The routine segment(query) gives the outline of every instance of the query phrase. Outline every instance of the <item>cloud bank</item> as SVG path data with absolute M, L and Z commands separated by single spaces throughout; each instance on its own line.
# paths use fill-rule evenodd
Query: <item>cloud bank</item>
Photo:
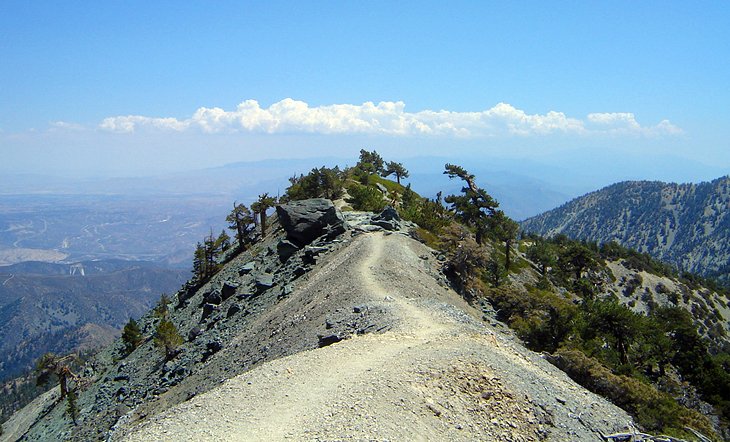
M 561 112 L 551 111 L 544 114 L 529 114 L 506 103 L 500 103 L 487 110 L 475 112 L 465 112 L 424 110 L 417 112 L 406 112 L 404 102 L 367 102 L 360 105 L 350 104 L 336 104 L 311 107 L 305 102 L 287 98 L 263 109 L 256 100 L 245 100 L 233 110 L 201 107 L 188 119 L 179 119 L 170 117 L 160 118 L 137 115 L 107 117 L 98 125 L 101 130 L 122 133 L 130 133 L 138 130 L 199 131 L 206 133 L 267 133 L 360 134 L 398 136 L 446 136 L 470 138 L 508 136 L 535 136 L 555 134 L 580 135 L 624 135 L 657 136 L 682 134 L 682 129 L 665 120 L 653 126 L 641 126 L 632 113 L 591 113 L 584 119 L 569 117 Z

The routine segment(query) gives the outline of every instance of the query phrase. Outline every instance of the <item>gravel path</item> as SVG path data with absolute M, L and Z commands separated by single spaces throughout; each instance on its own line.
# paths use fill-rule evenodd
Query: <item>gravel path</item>
M 489 440 L 512 441 L 563 440 L 599 440 L 598 431 L 613 432 L 631 421 L 626 413 L 580 387 L 534 353 L 528 351 L 500 328 L 493 328 L 476 319 L 478 315 L 456 293 L 437 284 L 428 248 L 402 235 L 361 234 L 345 249 L 355 253 L 358 272 L 340 272 L 358 293 L 365 308 L 383 308 L 396 319 L 387 333 L 360 335 L 328 346 L 275 360 L 228 380 L 218 387 L 140 423 L 125 435 L 128 441 L 267 440 Z

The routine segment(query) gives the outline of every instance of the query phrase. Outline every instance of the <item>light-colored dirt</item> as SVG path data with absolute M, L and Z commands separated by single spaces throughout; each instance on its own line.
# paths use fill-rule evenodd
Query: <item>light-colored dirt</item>
M 627 414 L 577 386 L 559 371 L 515 342 L 510 336 L 479 323 L 473 311 L 452 291 L 440 286 L 429 273 L 428 249 L 403 235 L 377 234 L 359 235 L 348 248 L 357 247 L 359 272 L 349 282 L 362 296 L 362 303 L 370 308 L 386 308 L 397 320 L 389 332 L 363 335 L 319 349 L 302 352 L 270 362 L 231 379 L 212 390 L 127 429 L 121 429 L 115 435 L 129 441 L 270 440 L 498 440 L 502 441 L 557 440 L 599 440 L 597 431 L 611 432 L 630 422 Z

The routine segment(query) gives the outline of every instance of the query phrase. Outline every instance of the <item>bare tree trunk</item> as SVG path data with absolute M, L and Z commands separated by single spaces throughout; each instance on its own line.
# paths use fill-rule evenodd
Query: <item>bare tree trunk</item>
M 60 399 L 64 399 L 66 396 L 68 390 L 67 389 L 67 377 L 64 373 L 59 376 L 60 390 Z
M 261 221 L 261 233 L 262 239 L 265 235 L 266 227 L 266 211 L 264 210 L 260 213 Z

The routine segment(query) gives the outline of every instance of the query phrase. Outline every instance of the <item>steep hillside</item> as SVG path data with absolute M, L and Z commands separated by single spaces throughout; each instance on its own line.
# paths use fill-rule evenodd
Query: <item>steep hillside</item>
M 719 274 L 726 277 L 730 255 L 730 177 L 723 177 L 710 182 L 695 184 L 670 184 L 659 182 L 634 181 L 618 183 L 576 199 L 558 208 L 521 222 L 524 230 L 546 236 L 564 234 L 572 238 L 603 242 L 613 241 L 649 254 L 659 259 L 672 263 L 682 269 L 705 275 Z
M 325 220 L 313 228 L 302 228 L 301 218 L 312 218 L 317 209 L 297 202 L 283 220 L 289 224 L 285 232 L 275 225 L 272 234 L 232 260 L 205 284 L 178 292 L 170 304 L 170 319 L 186 339 L 174 356 L 166 362 L 149 337 L 158 319 L 150 313 L 140 322 L 147 341 L 125 358 L 120 341 L 100 354 L 84 371 L 90 384 L 79 392 L 77 427 L 64 414 L 65 404 L 39 401 L 7 421 L 6 437 L 28 440 L 68 439 L 76 440 L 250 440 L 313 439 L 552 440 L 600 440 L 600 434 L 620 430 L 632 420 L 625 412 L 576 384 L 537 354 L 526 350 L 504 325 L 467 304 L 446 284 L 438 254 L 409 237 L 404 225 L 389 211 L 380 216 L 354 212 L 347 214 L 347 231 L 331 204 L 317 203 Z
M 162 292 L 175 292 L 187 278 L 189 272 L 159 268 L 144 262 L 106 261 L 96 261 L 72 264 L 24 263 L 0 268 L 0 379 L 15 376 L 32 367 L 36 359 L 46 351 L 61 353 L 98 347 L 108 344 L 130 317 L 138 317 L 145 313 L 160 296 Z

